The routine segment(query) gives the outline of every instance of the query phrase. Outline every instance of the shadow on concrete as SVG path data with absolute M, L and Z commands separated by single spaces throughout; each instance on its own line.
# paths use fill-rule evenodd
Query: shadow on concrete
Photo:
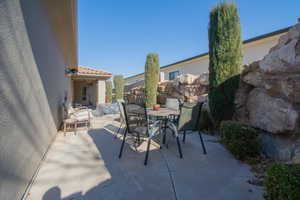
M 62 197 L 62 192 L 59 186 L 52 187 L 44 193 L 42 200 L 94 200 L 103 199 L 107 200 L 128 199 L 143 199 L 147 200 L 162 199 L 170 200 L 176 199 L 174 193 L 173 186 L 165 166 L 165 163 L 161 162 L 162 158 L 159 149 L 151 150 L 148 166 L 143 166 L 145 152 L 138 152 L 133 150 L 126 141 L 122 159 L 118 158 L 119 149 L 121 144 L 122 133 L 115 137 L 115 132 L 119 127 L 110 124 L 101 128 L 91 130 L 87 133 L 97 148 L 98 154 L 93 155 L 95 160 L 103 160 L 104 167 L 107 171 L 102 173 L 106 173 L 110 175 L 109 179 L 103 181 L 99 180 L 100 183 L 85 192 L 81 191 Z M 91 168 L 93 165 L 85 164 L 84 163 L 85 158 L 71 154 L 69 154 L 75 158 L 73 159 L 84 160 L 80 166 L 66 165 L 63 161 L 57 160 L 52 160 L 51 163 L 55 163 L 61 166 L 61 167 L 73 169 L 77 167 Z M 84 173 L 77 176 L 86 178 L 95 174 Z M 86 145 L 90 145 L 88 140 L 84 141 Z M 74 177 L 77 181 L 79 177 Z M 131 140 L 130 136 L 128 139 Z
M 249 170 L 248 166 L 235 160 L 219 143 L 208 141 L 215 138 L 210 136 L 204 136 L 205 138 L 208 155 L 203 155 L 200 141 L 197 133 L 188 135 L 186 142 L 183 146 L 184 159 L 179 159 L 176 143 L 176 141 L 170 138 L 169 149 L 164 148 L 162 149 L 156 148 L 151 150 L 148 165 L 143 165 L 145 151 L 136 151 L 126 142 L 122 158 L 118 158 L 122 137 L 121 133 L 116 139 L 113 133 L 118 129 L 118 125 L 113 124 L 105 124 L 102 128 L 94 129 L 82 134 L 80 140 L 84 141 L 80 144 L 88 147 L 85 154 L 75 155 L 70 151 L 65 155 L 74 156 L 74 160 L 81 161 L 79 165 L 68 163 L 67 164 L 60 160 L 51 160 L 52 164 L 61 162 L 62 167 L 66 169 L 85 168 L 82 174 L 75 174 L 67 180 L 61 178 L 54 182 L 60 183 L 44 189 L 42 200 L 94 200 L 99 199 L 112 200 L 143 199 L 148 200 L 161 199 L 165 200 L 184 199 L 195 200 L 199 199 L 212 200 L 230 200 L 234 199 L 257 200 L 263 199 L 261 189 L 247 183 L 247 182 L 253 175 Z M 91 154 L 90 159 L 101 161 L 97 165 L 88 163 L 85 156 Z M 79 181 L 80 187 L 74 187 L 71 191 L 62 184 L 69 184 L 73 188 L 73 183 Z M 93 186 L 83 187 L 92 176 L 95 181 Z M 94 168 L 102 168 L 95 173 Z M 44 179 L 45 185 L 49 179 Z M 80 134 L 73 137 L 80 138 Z M 75 145 L 70 148 L 78 148 Z M 95 152 L 91 146 L 94 146 Z

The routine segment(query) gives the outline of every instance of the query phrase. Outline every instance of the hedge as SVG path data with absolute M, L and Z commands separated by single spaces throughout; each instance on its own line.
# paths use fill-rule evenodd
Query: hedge
M 292 164 L 288 165 L 275 163 L 267 170 L 267 174 L 264 186 L 266 190 L 266 199 L 269 200 L 300 200 L 300 164 Z
M 260 144 L 258 135 L 257 130 L 253 128 L 246 125 L 241 124 L 237 122 L 229 121 L 222 121 L 221 124 L 220 129 L 221 137 L 221 141 L 234 156 L 236 159 L 241 160 L 247 160 L 248 158 L 252 158 L 258 156 L 260 153 Z

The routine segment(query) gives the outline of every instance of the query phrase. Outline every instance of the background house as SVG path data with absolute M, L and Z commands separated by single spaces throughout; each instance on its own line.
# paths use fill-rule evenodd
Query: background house
M 276 45 L 280 36 L 288 32 L 289 27 L 282 29 L 276 31 L 249 39 L 243 42 L 243 64 L 248 64 L 261 59 L 267 54 L 272 47 Z M 209 62 L 209 58 L 208 53 L 204 53 L 199 55 L 161 67 L 161 72 L 160 77 L 161 81 L 170 80 L 174 79 L 177 76 L 181 74 L 188 74 L 199 75 L 203 73 L 208 72 Z M 125 78 L 125 82 L 126 88 L 131 88 L 130 85 L 134 84 L 135 86 L 143 84 L 144 77 L 144 73 Z
M 79 66 L 76 73 L 72 74 L 71 78 L 72 82 L 72 98 L 71 102 L 74 104 L 79 104 L 89 106 L 96 106 L 96 105 L 101 103 L 105 103 L 105 92 L 106 88 L 105 85 L 105 81 L 111 77 L 112 73 L 86 67 Z

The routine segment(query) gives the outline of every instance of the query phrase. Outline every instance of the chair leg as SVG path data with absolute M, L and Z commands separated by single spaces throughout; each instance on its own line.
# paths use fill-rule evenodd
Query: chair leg
M 121 128 L 123 124 L 123 121 L 122 121 L 117 132 L 117 135 L 119 133 Z
M 124 145 L 126 137 L 128 130 L 127 132 L 127 127 L 123 136 L 123 140 L 121 146 L 119 154 L 119 158 L 121 158 L 123 149 L 124 147 Z
M 178 134 L 176 137 L 178 149 L 180 157 L 181 158 L 183 158 L 181 147 L 180 142 Z
M 198 132 L 201 142 L 203 150 L 203 153 L 206 154 L 207 154 L 206 150 L 202 136 L 201 131 L 198 131 Z
M 164 131 L 163 134 L 164 134 L 163 139 L 163 144 L 166 144 L 166 140 L 167 130 L 167 120 L 164 120 L 163 123 L 163 127 L 164 125 L 163 130 Z
M 183 143 L 185 143 L 186 135 L 186 131 L 184 131 L 183 134 L 183 141 L 182 139 Z
M 163 135 L 163 139 L 162 143 L 165 144 L 166 144 L 166 135 L 167 135 L 165 131 Z
M 151 139 L 149 138 L 148 140 L 147 149 L 145 157 L 144 165 L 147 165 L 149 155 L 149 151 L 151 143 Z
M 139 146 L 141 140 L 140 139 L 140 133 L 137 133 L 137 140 Z

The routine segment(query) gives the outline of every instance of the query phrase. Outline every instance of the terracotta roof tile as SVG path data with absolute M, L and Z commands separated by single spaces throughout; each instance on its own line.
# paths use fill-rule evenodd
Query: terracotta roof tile
M 108 72 L 101 70 L 90 68 L 88 67 L 78 66 L 78 74 L 81 75 L 99 75 L 106 76 L 110 76 L 113 74 L 110 72 Z

